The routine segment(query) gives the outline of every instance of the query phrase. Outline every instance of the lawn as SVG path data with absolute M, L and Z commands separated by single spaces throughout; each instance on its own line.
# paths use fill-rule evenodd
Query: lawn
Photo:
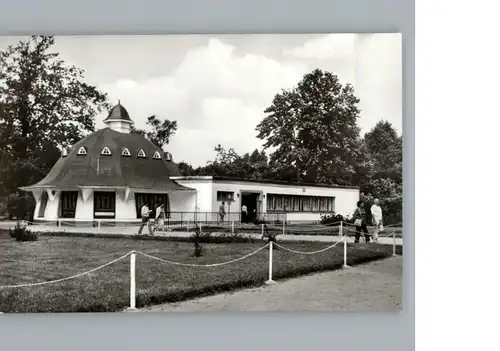
M 208 264 L 228 261 L 245 255 L 263 246 L 262 242 L 204 244 L 204 257 L 192 258 L 193 244 L 188 242 L 148 240 L 138 240 L 123 238 L 69 237 L 42 236 L 36 242 L 16 242 L 4 231 L 0 231 L 0 285 L 13 285 L 58 279 L 94 268 L 121 256 L 132 250 L 136 250 L 172 261 L 200 264 Z M 203 295 L 262 284 L 268 278 L 268 248 L 255 255 L 235 263 L 214 268 L 186 267 L 165 264 L 137 254 L 136 268 L 137 290 L 137 307 L 160 303 L 177 301 Z M 124 260 L 90 274 L 68 281 L 48 285 L 22 288 L 0 288 L 0 312 L 93 312 L 120 311 L 126 308 L 129 302 L 129 256 Z M 343 261 L 343 245 L 339 245 L 333 249 L 314 255 L 301 255 L 279 250 L 274 251 L 274 263 L 273 278 L 277 280 L 317 271 L 341 268 Z M 348 248 L 348 264 L 352 265 L 392 255 L 392 245 L 354 245 L 350 244 Z M 330 243 L 294 243 L 281 244 L 297 251 L 314 251 L 327 247 Z M 398 254 L 403 249 L 398 246 Z

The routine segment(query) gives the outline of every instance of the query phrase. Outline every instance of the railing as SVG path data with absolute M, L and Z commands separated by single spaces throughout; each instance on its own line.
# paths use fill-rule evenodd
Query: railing
M 205 225 L 226 225 L 248 223 L 255 223 L 255 221 L 264 221 L 270 224 L 281 224 L 287 220 L 286 213 L 251 213 L 244 217 L 241 212 L 231 212 L 225 213 L 223 217 L 217 212 L 199 212 L 177 211 L 173 211 L 166 214 L 165 225 L 170 226 L 178 226 L 182 227 L 191 225 L 195 222 Z M 43 224 L 50 223 L 58 226 L 97 227 L 105 223 L 106 226 L 124 227 L 137 226 L 140 221 L 138 218 L 125 220 L 117 219 L 103 219 L 85 220 L 70 218 L 62 218 L 54 221 L 34 220 L 34 224 Z M 154 215 L 150 217 L 153 219 Z

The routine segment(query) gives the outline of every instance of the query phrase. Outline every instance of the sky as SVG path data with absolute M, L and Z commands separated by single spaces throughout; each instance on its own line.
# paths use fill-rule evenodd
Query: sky
M 283 89 L 294 88 L 305 74 L 317 68 L 337 74 L 342 84 L 351 83 L 359 100 L 360 116 L 358 121 L 362 134 L 368 132 L 379 120 L 387 120 L 402 134 L 402 49 L 401 34 L 378 34 L 234 35 L 82 36 L 56 37 L 54 48 L 67 63 L 85 69 L 85 80 L 107 93 L 112 104 L 119 102 L 127 109 L 137 128 L 144 128 L 147 117 L 152 115 L 178 121 L 178 130 L 165 149 L 172 153 L 175 162 L 185 161 L 195 166 L 204 165 L 215 157 L 214 147 L 221 143 L 226 149 L 233 148 L 240 154 L 262 148 L 263 141 L 256 138 L 255 126 L 265 117 L 264 110 L 271 104 L 273 97 Z M 0 37 L 0 50 L 19 41 L 23 37 Z M 103 128 L 106 114 L 97 116 L 96 127 Z

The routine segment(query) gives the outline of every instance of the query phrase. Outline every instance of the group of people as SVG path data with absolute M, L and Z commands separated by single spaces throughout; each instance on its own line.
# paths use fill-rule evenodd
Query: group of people
M 141 224 L 139 228 L 138 235 L 141 235 L 143 230 L 144 226 L 148 225 L 149 234 L 154 236 L 154 232 L 161 228 L 163 231 L 165 224 L 164 224 L 166 216 L 165 213 L 165 208 L 164 204 L 157 204 L 155 216 L 154 225 L 150 220 L 150 215 L 152 211 L 149 207 L 147 203 L 143 203 L 141 209 Z
M 248 208 L 244 203 L 241 208 L 241 222 L 244 223 L 248 222 L 255 218 L 257 215 L 256 209 L 255 208 L 252 215 L 251 216 L 248 212 Z M 223 223 L 226 212 L 225 209 L 225 203 L 223 200 L 220 206 L 219 205 L 218 219 L 218 223 Z
M 371 200 L 371 196 L 369 193 L 367 196 L 363 196 L 362 200 L 357 202 L 357 207 L 355 210 L 353 215 L 356 228 L 355 243 L 359 243 L 362 231 L 364 234 L 366 243 L 369 243 L 371 240 L 376 243 L 378 242 L 379 233 L 383 230 L 383 213 L 378 199 Z M 373 230 L 370 235 L 368 228 L 369 225 L 373 226 Z

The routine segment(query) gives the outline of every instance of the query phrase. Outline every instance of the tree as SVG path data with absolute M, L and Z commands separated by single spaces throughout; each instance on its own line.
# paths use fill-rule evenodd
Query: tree
M 357 106 L 359 100 L 354 94 L 354 89 L 350 84 L 342 85 L 336 75 L 317 69 L 310 73 L 306 74 L 296 87 L 288 91 L 284 90 L 275 96 L 271 105 L 264 112 L 268 115 L 257 125 L 258 138 L 265 140 L 264 149 L 272 147 L 277 149 L 270 155 L 270 164 L 271 170 L 276 177 L 290 181 L 348 184 L 352 184 L 355 174 L 357 161 L 359 157 L 359 129 L 356 123 L 360 112 Z
M 60 148 L 73 144 L 82 138 L 85 133 L 95 131 L 95 116 L 110 107 L 105 94 L 83 80 L 84 70 L 68 65 L 52 49 L 55 42 L 53 36 L 33 36 L 0 52 L 0 139 L 2 143 L 2 166 L 0 170 L 0 197 L 4 198 L 14 193 L 22 194 L 18 190 L 19 186 L 35 183 L 45 176 L 60 155 Z
M 171 138 L 177 130 L 177 121 L 171 121 L 167 119 L 162 121 L 153 115 L 148 117 L 146 122 L 147 130 L 132 128 L 132 132 L 139 134 L 146 137 L 157 146 L 160 148 L 162 148 L 168 144 Z
M 381 200 L 384 213 L 384 218 L 387 223 L 397 223 L 402 222 L 403 188 L 403 183 L 402 174 L 403 168 L 402 137 L 398 135 L 396 129 L 388 121 L 379 121 L 371 131 L 365 134 L 363 142 L 364 147 L 363 149 L 365 172 L 364 174 L 357 174 L 361 180 L 361 187 L 364 192 L 369 192 L 375 197 Z
M 386 178 L 391 179 L 398 184 L 402 183 L 402 164 L 403 160 L 402 147 L 402 137 L 398 136 L 397 132 L 390 122 L 386 121 L 379 121 L 371 131 L 365 134 L 364 140 L 366 147 L 366 151 L 371 159 L 372 165 L 372 178 Z

